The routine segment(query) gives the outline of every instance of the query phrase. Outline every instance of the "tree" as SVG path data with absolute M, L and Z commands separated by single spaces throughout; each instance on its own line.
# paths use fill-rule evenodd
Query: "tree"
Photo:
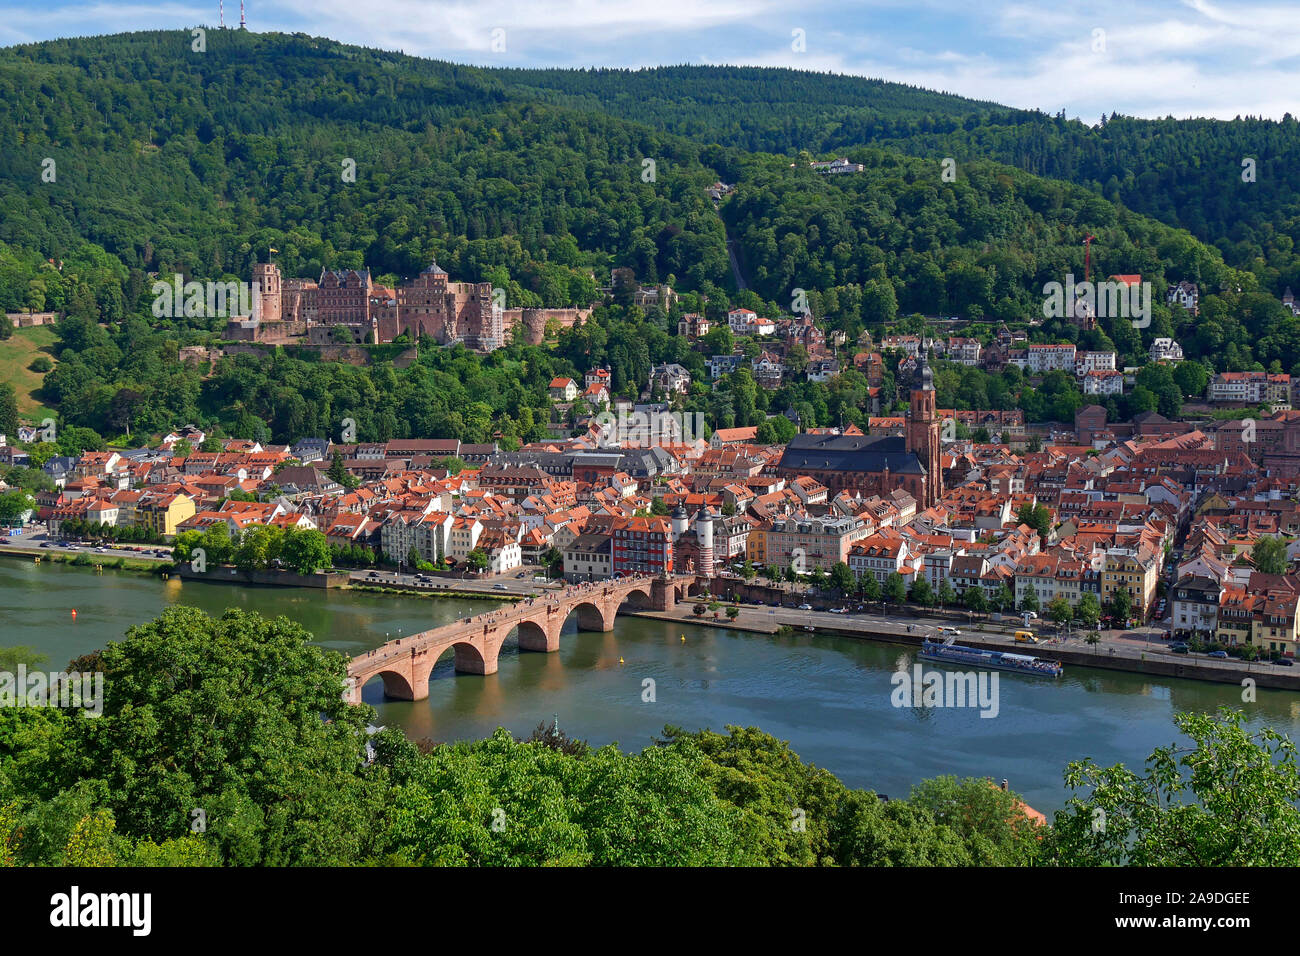
M 1064 596 L 1058 596 L 1049 603 L 1048 608 L 1049 617 L 1057 624 L 1062 627 L 1070 622 L 1073 618 L 1074 611 L 1072 607 Z
M 6 434 L 11 443 L 16 443 L 19 424 L 18 410 L 15 391 L 12 385 L 6 382 L 0 382 L 0 434 Z M 0 325 L 8 325 L 7 321 L 0 321 Z
M 469 568 L 475 572 L 480 573 L 487 569 L 489 562 L 488 555 L 481 549 L 475 548 L 466 556 L 466 563 Z
M 829 577 L 830 586 L 842 594 L 850 594 L 855 584 L 853 573 L 845 562 L 836 562 L 831 569 Z
M 1125 627 L 1132 613 L 1132 599 L 1125 587 L 1118 586 L 1113 590 L 1110 603 L 1111 615 L 1118 627 Z
M 1019 524 L 1027 525 L 1035 530 L 1044 542 L 1051 531 L 1051 512 L 1047 507 L 1041 504 L 1036 505 L 1026 502 L 1017 510 L 1017 520 Z
M 1004 611 L 1015 607 L 1015 603 L 1014 595 L 1007 583 L 1003 581 L 995 593 L 993 600 L 993 605 L 1000 611 Z
M 738 616 L 739 612 L 739 608 L 735 606 L 729 606 L 726 610 L 726 614 L 729 619 L 734 621 Z
M 1268 574 L 1281 575 L 1286 573 L 1288 568 L 1287 549 L 1287 543 L 1282 539 L 1268 535 L 1264 535 L 1259 538 L 1250 551 L 1252 561 L 1258 571 Z
M 355 488 L 360 481 L 347 470 L 341 452 L 334 451 L 331 464 L 326 475 L 333 481 L 345 488 Z
M 1096 595 L 1091 592 L 1086 592 L 1081 595 L 1075 614 L 1090 628 L 1094 628 L 1100 619 L 1101 615 L 1100 603 Z
M 1072 796 L 1056 818 L 1049 855 L 1069 866 L 1184 866 L 1215 867 L 1300 865 L 1300 779 L 1294 742 L 1271 728 L 1249 731 L 1241 726 L 1243 713 L 1224 708 L 1217 715 L 1184 713 L 1174 716 L 1175 725 L 1194 745 L 1158 747 L 1146 762 L 1142 774 L 1119 765 L 1104 769 L 1090 759 L 1070 763 L 1065 775 L 1066 786 L 1084 796 Z
M 971 866 L 1030 866 L 1039 853 L 1044 835 L 1049 834 L 1051 829 L 1029 817 L 1016 794 L 992 785 L 988 779 L 942 776 L 923 781 L 912 788 L 909 801 L 913 806 L 927 810 L 937 825 L 946 827 L 959 834 L 971 856 Z
M 377 856 L 373 825 L 383 811 L 385 787 L 366 783 L 358 772 L 360 747 L 373 711 L 342 701 L 347 658 L 310 645 L 311 634 L 285 617 L 270 620 L 232 608 L 216 619 L 193 607 L 169 607 L 157 620 L 129 629 L 124 640 L 108 643 L 100 657 L 79 660 L 105 674 L 102 715 L 94 721 L 43 707 L 40 714 L 0 715 L 0 721 L 41 719 L 41 732 L 31 723 L 23 734 L 24 762 L 14 762 L 11 744 L 0 745 L 0 756 L 9 784 L 37 801 L 25 818 L 17 858 L 22 864 L 105 863 L 110 818 L 118 835 L 146 843 L 147 858 L 172 855 L 165 847 L 180 834 L 189 834 L 192 808 L 204 808 L 208 828 L 199 841 L 229 865 L 343 865 Z M 19 728 L 7 723 L 4 737 Z
M 861 579 L 861 589 L 864 600 L 871 602 L 881 601 L 882 593 L 880 585 L 875 575 L 870 572 L 865 572 Z
M 26 514 L 34 510 L 36 503 L 34 498 L 23 489 L 14 489 L 0 494 L 0 525 L 18 525 Z
M 1020 610 L 1025 611 L 1031 611 L 1036 613 L 1040 611 L 1040 603 L 1034 587 L 1031 584 L 1026 590 L 1023 598 L 1020 604 Z
M 906 585 L 901 575 L 897 572 L 893 572 L 887 578 L 884 590 L 884 598 L 892 604 L 901 604 L 905 602 L 907 597 Z
M 983 590 L 978 586 L 969 586 L 966 590 L 964 596 L 964 603 L 969 610 L 976 613 L 986 613 L 988 610 L 988 602 Z
M 285 534 L 280 556 L 285 565 L 300 575 L 309 575 L 326 568 L 330 567 L 331 555 L 326 535 L 317 529 L 297 528 L 289 528 Z
M 958 596 L 946 576 L 941 583 L 937 593 L 937 599 L 941 608 L 945 608 L 958 602 Z
M 920 576 L 914 583 L 911 589 L 910 598 L 912 602 L 928 607 L 934 605 L 934 597 L 933 590 L 926 577 Z

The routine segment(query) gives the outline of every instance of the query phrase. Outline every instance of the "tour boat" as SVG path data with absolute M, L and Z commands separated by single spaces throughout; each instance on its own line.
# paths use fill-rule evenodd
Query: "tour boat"
M 1037 676 L 1056 678 L 1062 674 L 1063 667 L 1059 662 L 1044 660 L 1028 655 L 999 651 L 978 649 L 949 643 L 940 643 L 926 639 L 922 645 L 918 654 L 922 659 L 957 665 L 964 665 L 974 668 L 988 668 L 1012 671 Z

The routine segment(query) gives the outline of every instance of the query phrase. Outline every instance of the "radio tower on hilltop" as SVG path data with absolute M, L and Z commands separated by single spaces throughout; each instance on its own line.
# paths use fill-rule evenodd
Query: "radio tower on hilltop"
M 219 28 L 224 30 L 224 0 L 219 0 Z
M 246 27 L 244 5 L 244 0 L 240 0 L 240 29 L 245 31 Z

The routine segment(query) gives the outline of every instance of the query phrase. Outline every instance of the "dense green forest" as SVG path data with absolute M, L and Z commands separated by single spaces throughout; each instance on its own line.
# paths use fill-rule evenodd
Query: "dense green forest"
M 1202 366 L 1176 383 L 1152 381 L 1115 403 L 1115 414 L 1150 408 L 1177 410 L 1176 387 L 1194 397 L 1214 370 L 1300 370 L 1300 322 L 1278 303 L 1277 286 L 1296 279 L 1285 228 L 1236 268 L 1217 248 L 1077 184 L 1031 174 L 989 158 L 959 159 L 954 180 L 944 180 L 939 159 L 907 144 L 942 127 L 976 136 L 993 106 L 889 84 L 776 70 L 490 71 L 301 37 L 211 30 L 203 53 L 179 30 L 59 41 L 0 49 L 0 195 L 0 308 L 66 311 L 40 398 L 69 424 L 115 438 L 192 422 L 281 441 L 333 433 L 342 417 L 356 418 L 363 440 L 419 436 L 524 442 L 546 434 L 548 378 L 609 364 L 618 394 L 640 389 L 652 364 L 679 361 L 696 380 L 686 408 L 706 412 L 713 427 L 763 423 L 767 414 L 794 409 L 806 424 L 864 423 L 869 408 L 865 378 L 852 371 L 826 386 L 792 380 L 769 394 L 742 371 L 709 388 L 703 354 L 675 335 L 677 312 L 701 308 L 717 320 L 736 304 L 774 315 L 788 312 L 800 288 L 819 322 L 855 338 L 918 314 L 954 314 L 1022 324 L 1041 317 L 1043 284 L 1083 273 L 1082 236 L 1092 233 L 1095 274 L 1139 272 L 1154 284 L 1152 323 L 1141 331 L 1117 318 L 1086 334 L 1056 319 L 1031 329 L 1032 339 L 1119 350 L 1122 363 L 1141 365 L 1152 338 L 1173 334 Z M 555 349 L 514 346 L 483 359 L 456 349 L 427 349 L 410 369 L 335 367 L 285 355 L 227 357 L 210 375 L 177 362 L 178 346 L 212 342 L 224 324 L 220 318 L 158 320 L 149 313 L 151 273 L 243 278 L 271 250 L 286 274 L 313 277 L 323 268 L 369 266 L 383 282 L 410 276 L 435 258 L 457 279 L 490 281 L 507 289 L 509 304 L 569 305 L 590 302 L 613 267 L 630 267 L 641 281 L 670 281 L 687 295 L 676 311 L 639 316 L 620 303 L 601 310 L 592 326 L 560 334 Z M 808 154 L 776 155 L 794 141 L 739 142 L 716 132 L 718 118 L 766 96 L 773 106 L 751 113 L 760 132 L 784 114 L 795 128 L 837 103 L 891 117 L 896 141 L 864 135 L 843 150 L 866 171 L 825 179 L 807 169 Z M 1032 420 L 1067 420 L 1083 399 L 1074 385 L 949 368 L 939 378 L 944 406 L 1023 408 Z M 1163 284 L 1187 277 L 1203 286 L 1200 318 L 1163 304 Z M 737 292 L 725 252 L 729 233 L 751 288 Z M 1150 156 L 1167 156 L 1167 141 L 1203 128 L 1178 125 L 1152 141 Z M 716 209 L 704 189 L 718 177 L 738 186 Z M 1281 156 L 1293 124 L 1271 125 Z M 1053 119 L 1049 127 L 1083 136 L 1088 128 Z M 639 123 L 615 114 L 644 99 Z M 672 103 L 702 125 L 678 128 Z M 731 351 L 720 334 L 703 345 L 708 351 Z M 1260 203 L 1272 168 L 1260 158 Z M 355 183 L 341 175 L 347 158 L 356 161 Z M 1217 137 L 1234 124 L 1205 125 Z
M 551 726 L 520 740 L 504 730 L 474 743 L 410 742 L 393 729 L 367 735 L 374 709 L 341 702 L 347 659 L 315 647 L 299 624 L 232 609 L 215 619 L 194 608 L 176 607 L 68 666 L 81 674 L 103 674 L 102 714 L 89 719 L 72 707 L 0 706 L 0 866 L 423 865 L 852 865 L 889 866 L 1167 865 L 1297 864 L 1300 784 L 1290 743 L 1269 731 L 1246 732 L 1235 715 L 1179 717 L 1179 727 L 1194 746 L 1157 751 L 1148 776 L 1080 760 L 1065 771 L 1072 798 L 1051 827 L 1033 826 L 1012 795 L 986 780 L 941 778 L 918 783 L 906 799 L 881 800 L 874 792 L 852 789 L 756 728 L 687 732 L 672 728 L 639 752 L 586 745 Z M 0 650 L 3 666 L 40 665 L 26 648 Z M 1240 815 L 1237 799 L 1251 800 L 1252 814 Z
M 1300 163 L 1300 123 L 1289 114 L 1279 122 L 1248 117 L 1227 121 L 1200 119 L 1145 120 L 1111 114 L 1092 125 L 1032 110 L 1018 110 L 872 79 L 776 68 L 679 66 L 639 70 L 497 70 L 494 74 L 554 103 L 601 111 L 696 139 L 757 152 L 830 154 L 870 145 L 890 147 L 935 162 L 950 156 L 960 165 L 989 158 L 1040 176 L 1076 183 L 1130 209 L 1183 229 L 1219 248 L 1228 264 L 1257 271 L 1265 288 L 1278 293 L 1288 284 L 1300 288 L 1300 266 L 1295 247 L 1300 241 L 1300 184 L 1293 172 Z M 1255 159 L 1253 182 L 1243 180 L 1243 159 Z

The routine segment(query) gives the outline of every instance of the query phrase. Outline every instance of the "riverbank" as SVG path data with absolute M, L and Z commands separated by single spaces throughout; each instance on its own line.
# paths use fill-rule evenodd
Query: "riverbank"
M 420 599 L 451 598 L 505 602 L 516 602 L 523 599 L 520 595 L 498 592 L 466 591 L 397 586 L 381 586 L 362 584 L 348 584 L 342 589 L 348 591 L 398 595 L 403 597 Z
M 1243 686 L 1243 681 L 1249 679 L 1258 687 L 1300 692 L 1300 675 L 1273 665 L 1255 663 L 1215 662 L 1193 658 L 1175 659 L 1139 650 L 1132 654 L 1113 654 L 1043 643 L 1029 646 L 1015 644 L 1010 631 L 983 631 L 984 625 L 977 625 L 979 631 L 963 630 L 957 643 L 979 649 L 1027 654 L 1073 666 Z M 659 620 L 770 635 L 781 633 L 781 627 L 791 627 L 795 630 L 879 643 L 919 647 L 927 637 L 934 638 L 934 629 L 921 624 L 922 630 L 911 633 L 894 631 L 872 626 L 867 621 L 855 621 L 853 625 L 823 620 L 807 625 L 767 623 L 750 620 L 698 617 L 691 612 L 657 612 L 635 611 L 633 615 Z
M 152 559 L 147 559 L 115 553 L 53 551 L 48 549 L 25 549 L 5 548 L 0 550 L 0 557 L 9 557 L 28 563 L 42 563 L 59 564 L 90 569 L 119 570 L 156 577 L 168 571 L 167 563 Z

